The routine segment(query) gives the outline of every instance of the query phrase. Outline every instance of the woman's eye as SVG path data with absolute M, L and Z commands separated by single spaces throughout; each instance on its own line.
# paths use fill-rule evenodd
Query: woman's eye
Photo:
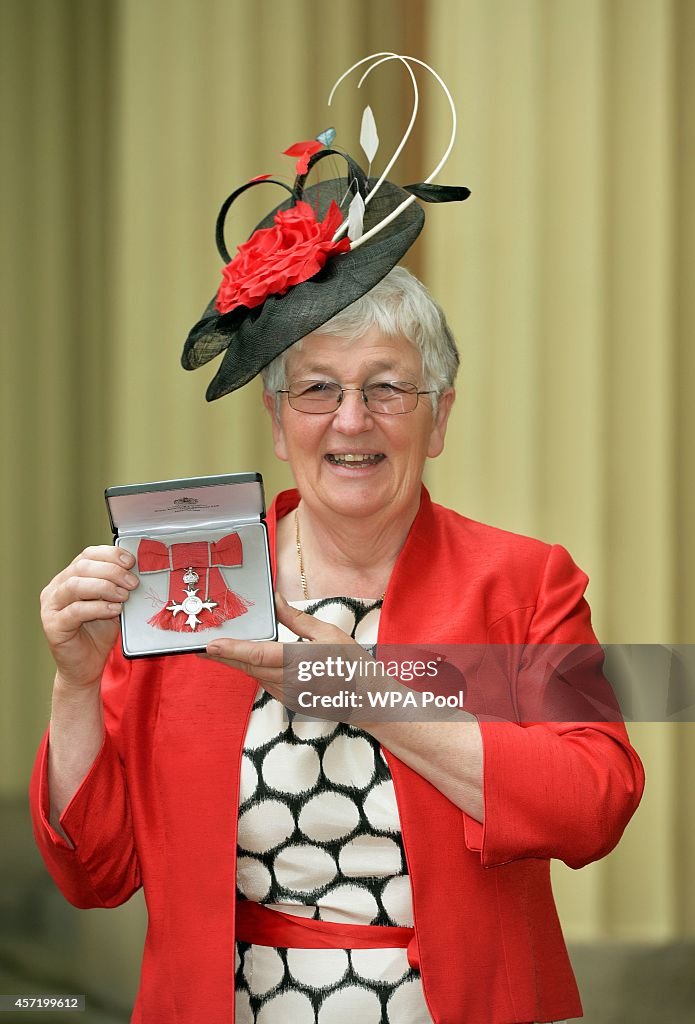
M 380 399 L 392 397 L 395 397 L 404 393 L 397 383 L 391 382 L 380 382 L 370 386 L 369 391 L 375 398 Z
M 304 395 L 319 395 L 324 394 L 333 390 L 335 386 L 329 382 L 311 381 L 301 382 L 296 386 L 297 393 Z

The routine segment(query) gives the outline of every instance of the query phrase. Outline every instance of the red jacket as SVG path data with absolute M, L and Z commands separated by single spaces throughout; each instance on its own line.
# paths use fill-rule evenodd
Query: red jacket
M 103 681 L 107 731 L 101 752 L 60 820 L 74 850 L 49 826 L 45 738 L 37 759 L 31 789 L 36 838 L 49 870 L 66 898 L 80 908 L 119 906 L 143 885 L 149 916 L 140 988 L 132 1020 L 140 1024 L 229 1024 L 233 1021 L 236 822 L 241 751 L 257 683 L 243 674 L 192 656 L 127 661 L 115 650 Z M 621 723 L 562 723 L 528 725 L 483 721 L 485 827 L 463 813 L 423 778 L 387 752 L 395 785 L 412 888 L 415 926 L 425 996 L 435 1024 L 504 1024 L 555 1020 L 581 1015 L 581 1007 L 554 905 L 550 882 L 550 857 L 576 868 L 605 855 L 615 846 L 640 799 L 643 771 Z M 587 580 L 564 549 L 482 525 L 432 503 L 424 488 L 421 506 L 393 572 L 382 611 L 378 637 L 381 643 L 452 644 L 595 643 L 583 594 Z M 270 545 L 274 553 L 276 521 L 298 504 L 297 491 L 281 493 L 269 511 Z

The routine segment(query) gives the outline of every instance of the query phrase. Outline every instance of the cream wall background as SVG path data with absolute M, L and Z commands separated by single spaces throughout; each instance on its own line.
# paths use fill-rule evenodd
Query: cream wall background
M 22 801 L 35 747 L 49 712 L 51 673 L 36 616 L 38 590 L 86 544 L 108 539 L 101 491 L 111 483 L 259 468 L 269 497 L 289 479 L 273 456 L 256 386 L 207 407 L 203 395 L 211 372 L 184 373 L 177 364 L 184 336 L 217 286 L 219 269 L 212 232 L 219 204 L 238 183 L 263 172 L 292 173 L 282 148 L 335 122 L 344 148 L 354 151 L 363 101 L 347 83 L 333 113 L 324 106 L 330 86 L 343 68 L 375 49 L 398 50 L 432 62 L 452 88 L 461 121 L 459 140 L 441 181 L 468 184 L 474 195 L 460 210 L 429 209 L 423 238 L 408 260 L 446 309 L 464 353 L 459 396 L 445 454 L 427 470 L 435 498 L 477 519 L 564 543 L 592 578 L 590 597 L 599 634 L 608 643 L 695 643 L 695 535 L 689 514 L 695 492 L 694 334 L 695 4 L 690 0 L 356 0 L 351 5 L 298 0 L 4 0 L 0 4 L 0 97 L 6 186 L 2 194 L 2 386 L 3 576 L 0 786 L 6 802 Z M 691 793 L 695 756 L 693 725 L 640 724 L 630 728 L 650 776 L 643 805 L 616 854 L 577 874 L 557 866 L 555 884 L 566 934 L 576 940 L 669 941 L 695 937 L 695 832 Z M 71 916 L 73 941 L 85 949 L 81 969 L 116 994 L 133 985 L 142 909 Z M 426 123 L 393 180 L 422 180 L 446 136 L 445 107 L 435 91 L 425 88 Z M 375 74 L 369 95 L 387 151 L 407 120 L 404 80 L 396 68 Z M 228 230 L 230 246 L 243 239 L 263 211 L 250 202 Z M 106 967 L 99 962 L 99 943 L 108 932 L 115 955 Z

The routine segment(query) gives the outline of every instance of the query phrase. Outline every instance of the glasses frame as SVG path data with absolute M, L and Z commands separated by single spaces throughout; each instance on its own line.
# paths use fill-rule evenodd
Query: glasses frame
M 431 390 L 418 390 L 416 385 L 406 381 L 379 381 L 359 387 L 342 387 L 334 382 L 308 379 L 308 381 L 292 382 L 288 388 L 276 390 L 276 395 L 286 394 L 288 398 L 288 403 L 293 410 L 308 415 L 333 415 L 338 411 L 342 403 L 345 392 L 361 392 L 364 404 L 367 409 L 371 414 L 393 416 L 404 415 L 414 412 L 418 405 L 420 396 L 436 394 L 438 392 Z M 297 383 L 312 383 L 329 385 L 333 388 L 339 389 L 336 393 L 336 403 L 335 408 L 328 410 L 315 410 L 297 409 L 292 403 L 292 386 Z M 369 407 L 369 389 L 384 385 L 407 385 L 416 389 L 404 393 L 415 396 L 415 404 L 412 409 L 390 412 L 383 410 L 375 410 Z

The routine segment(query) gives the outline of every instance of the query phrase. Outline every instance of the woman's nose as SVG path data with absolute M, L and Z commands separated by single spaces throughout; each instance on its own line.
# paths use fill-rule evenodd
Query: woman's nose
M 372 416 L 366 404 L 362 391 L 358 389 L 345 389 L 342 394 L 340 405 L 334 414 L 334 426 L 345 433 L 361 432 L 372 425 Z

